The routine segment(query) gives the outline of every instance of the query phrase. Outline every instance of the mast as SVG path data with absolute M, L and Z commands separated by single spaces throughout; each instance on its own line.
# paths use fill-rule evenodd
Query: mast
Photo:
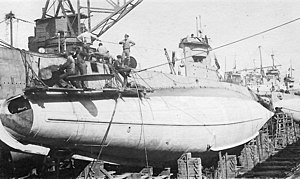
M 202 29 L 201 16 L 199 16 L 199 26 L 200 26 L 198 31 L 200 36 L 199 36 L 201 40 L 202 38 Z
M 11 42 L 11 46 L 13 46 L 13 25 L 12 18 L 10 18 L 10 36 Z
M 13 12 L 11 10 L 10 13 L 6 14 L 5 19 L 8 20 L 9 20 L 10 24 L 10 43 L 12 47 L 13 45 L 13 18 L 15 18 L 15 14 L 11 13 Z
M 196 16 L 196 37 L 199 37 L 198 26 L 198 18 Z
M 236 58 L 234 61 L 234 68 L 232 68 L 236 70 L 237 66 L 236 68 Z
M 201 16 L 199 16 L 199 21 L 197 16 L 196 18 L 196 34 L 197 36 L 195 37 L 200 37 L 201 40 L 202 38 L 202 29 L 201 20 Z
M 233 69 L 235 72 L 237 67 L 236 64 L 236 53 L 234 56 L 234 64 Z
M 257 47 L 259 48 L 260 58 L 260 72 L 262 77 L 260 78 L 263 78 L 263 72 L 262 59 L 261 50 L 261 46 Z
M 226 64 L 227 66 L 226 61 L 226 57 L 225 55 L 225 61 L 224 70 L 226 73 L 227 68 L 226 70 Z
M 272 61 L 272 65 L 274 69 L 275 68 L 274 59 L 274 54 L 271 54 Z
M 290 76 L 292 79 L 292 70 L 293 72 L 292 64 L 292 60 L 290 60 Z
M 16 19 L 18 24 L 19 20 L 20 21 L 27 23 L 31 23 L 31 24 L 33 23 L 26 20 L 19 18 L 15 17 L 15 14 L 10 11 L 10 13 L 6 14 L 5 17 L 5 21 L 9 21 L 10 27 L 10 45 L 13 46 L 13 19 Z

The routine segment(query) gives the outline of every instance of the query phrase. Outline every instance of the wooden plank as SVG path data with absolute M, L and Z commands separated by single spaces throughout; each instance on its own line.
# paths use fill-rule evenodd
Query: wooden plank
M 63 92 L 78 91 L 84 91 L 84 89 L 68 88 L 62 88 L 46 87 L 35 87 L 31 88 L 26 88 L 24 91 L 26 92 L 24 93 L 29 92 L 39 92 L 44 91 L 59 92 Z
M 77 75 L 69 76 L 68 75 L 67 80 L 74 81 L 93 81 L 104 80 L 108 80 L 113 78 L 113 75 L 109 74 L 89 74 L 85 75 Z

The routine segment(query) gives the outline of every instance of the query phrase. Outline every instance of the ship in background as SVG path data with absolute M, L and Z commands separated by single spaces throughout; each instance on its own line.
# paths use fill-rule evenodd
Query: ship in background
M 300 99 L 299 95 L 300 87 L 299 83 L 296 82 L 293 75 L 294 70 L 291 62 L 286 74 L 284 74 L 279 70 L 282 65 L 275 65 L 275 61 L 273 53 L 271 56 L 272 62 L 272 66 L 263 66 L 262 63 L 261 48 L 259 45 L 260 59 L 260 67 L 250 69 L 236 70 L 236 65 L 233 71 L 229 71 L 225 72 L 225 81 L 227 82 L 249 87 L 252 91 L 259 95 L 264 102 L 264 104 L 269 104 L 269 105 L 273 111 L 280 110 L 287 114 L 296 121 L 300 121 L 300 108 L 298 104 L 300 103 Z
M 291 64 L 286 73 L 287 74 L 283 74 L 280 69 L 282 65 L 275 64 L 274 54 L 271 53 L 272 65 L 268 66 L 263 66 L 261 51 L 261 46 L 259 46 L 260 58 L 260 67 L 249 68 L 245 69 L 238 70 L 235 65 L 232 71 L 225 72 L 225 81 L 227 82 L 245 86 L 247 86 L 260 96 L 271 96 L 271 92 L 276 91 L 276 92 L 291 93 L 293 94 L 298 92 L 300 90 L 299 83 L 297 84 L 293 76 L 293 69 Z
M 295 120 L 295 121 L 300 122 L 300 105 L 299 107 L 300 99 L 300 84 L 295 81 L 293 74 L 294 68 L 293 70 L 292 63 L 290 63 L 290 65 L 287 71 L 289 71 L 288 72 L 283 79 L 283 87 L 279 90 L 272 92 L 271 100 L 273 104 L 274 109 L 280 110 L 282 111 Z
M 217 151 L 231 149 L 247 142 L 256 136 L 259 130 L 273 114 L 258 103 L 258 99 L 252 91 L 242 86 L 221 82 L 218 70 L 218 64 L 207 39 L 199 36 L 183 38 L 178 46 L 183 50 L 184 58 L 180 59 L 183 63 L 174 65 L 181 65 L 185 72 L 181 75 L 152 71 L 146 69 L 132 70 L 129 84 L 125 90 L 121 88 L 124 82 L 119 75 L 110 65 L 96 60 L 87 61 L 88 75 L 73 77 L 73 80 L 87 81 L 90 89 L 58 88 L 46 85 L 39 75 L 41 70 L 53 65 L 62 64 L 66 59 L 55 54 L 71 50 L 75 46 L 79 45 L 75 39 L 79 33 L 82 26 L 80 19 L 88 17 L 80 13 L 76 14 L 70 2 L 61 0 L 54 17 L 48 15 L 49 0 L 44 8 L 42 18 L 36 20 L 35 37 L 29 37 L 29 51 L 20 50 L 9 46 L 0 48 L 1 71 L 2 83 L 1 98 L 5 99 L 1 106 L 1 129 L 2 153 L 8 149 L 22 153 L 31 154 L 52 158 L 59 163 L 75 155 L 108 161 L 124 165 L 139 166 L 149 165 L 157 167 L 173 166 L 181 155 L 186 152 L 192 152 L 194 156 L 200 156 L 203 160 L 203 164 L 207 163 L 213 156 L 217 156 Z M 133 8 L 133 2 L 139 3 L 142 1 L 129 1 L 121 7 Z M 12 153 L 6 152 L 9 157 L 0 158 L 7 163 L 15 163 L 10 160 Z M 101 35 L 109 27 L 99 25 L 95 26 L 102 29 L 97 35 Z M 108 17 L 102 25 L 115 22 L 113 17 Z M 69 3 L 70 11 L 66 11 L 64 3 Z M 120 7 L 119 16 L 126 11 Z M 61 9 L 65 16 L 57 16 Z M 39 169 L 44 165 L 40 163 L 38 171 L 46 171 Z M 7 172 L 13 170 L 7 165 Z M 69 24 L 77 21 L 77 25 Z M 113 84 L 107 88 L 107 83 Z M 69 16 L 66 12 L 73 12 Z

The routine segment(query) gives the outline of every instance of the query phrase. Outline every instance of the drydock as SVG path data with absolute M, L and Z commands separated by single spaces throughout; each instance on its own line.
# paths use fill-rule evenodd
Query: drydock
M 240 147 L 239 154 L 235 155 L 229 154 L 226 152 L 219 152 L 218 156 L 214 163 L 210 163 L 211 166 L 202 166 L 201 162 L 201 158 L 194 158 L 191 153 L 183 154 L 177 161 L 177 168 L 156 169 L 149 166 L 143 169 L 139 172 L 124 172 L 124 168 L 121 166 L 106 165 L 110 170 L 105 169 L 106 164 L 99 162 L 93 166 L 93 170 L 89 164 L 77 179 L 90 178 L 118 178 L 122 176 L 126 178 L 174 178 L 185 179 L 194 178 L 203 179 L 201 178 L 214 179 L 243 178 L 300 178 L 300 124 L 295 122 L 287 114 L 280 111 L 277 111 L 273 117 L 268 121 L 260 131 L 258 136 L 249 142 Z M 124 173 L 119 173 L 116 171 L 121 171 Z
M 220 67 L 207 36 L 197 29 L 197 36 L 191 35 L 181 39 L 179 43 L 183 58 L 177 58 L 174 51 L 171 60 L 165 48 L 165 52 L 171 72 L 150 71 L 153 67 L 137 70 L 137 60 L 129 54 L 129 48 L 136 43 L 127 41 L 128 34 L 125 34 L 122 49 L 122 55 L 112 56 L 106 48 L 104 55 L 99 48 L 90 48 L 93 40 L 98 41 L 99 46 L 103 45 L 99 37 L 143 1 L 141 0 L 124 0 L 123 4 L 118 1 L 107 0 L 113 9 L 92 8 L 89 0 L 85 6 L 81 1 L 77 0 L 77 13 L 69 0 L 61 0 L 55 9 L 55 1 L 47 0 L 41 18 L 36 20 L 35 35 L 28 38 L 28 51 L 19 49 L 0 40 L 0 178 L 90 179 L 95 178 L 120 179 L 124 178 L 141 179 L 150 178 L 161 179 L 165 178 L 194 179 L 263 178 L 300 178 L 300 128 L 298 102 L 300 98 L 288 97 L 275 105 L 275 97 L 264 98 L 245 86 L 224 82 L 219 71 Z M 97 12 L 109 14 L 106 18 L 91 28 L 91 18 Z M 12 23 L 14 16 L 12 12 L 5 17 Z

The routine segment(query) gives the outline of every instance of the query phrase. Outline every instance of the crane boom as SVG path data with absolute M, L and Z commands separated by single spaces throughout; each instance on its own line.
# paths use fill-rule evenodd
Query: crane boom
M 126 15 L 133 9 L 140 4 L 143 0 L 131 0 L 127 2 L 122 6 L 117 6 L 116 10 L 112 12 L 112 13 L 91 29 L 91 32 L 95 33 L 95 31 L 99 30 L 99 29 L 101 30 L 97 32 L 98 36 L 100 36 L 104 33 L 116 23 Z M 116 6 L 116 4 L 113 5 Z

